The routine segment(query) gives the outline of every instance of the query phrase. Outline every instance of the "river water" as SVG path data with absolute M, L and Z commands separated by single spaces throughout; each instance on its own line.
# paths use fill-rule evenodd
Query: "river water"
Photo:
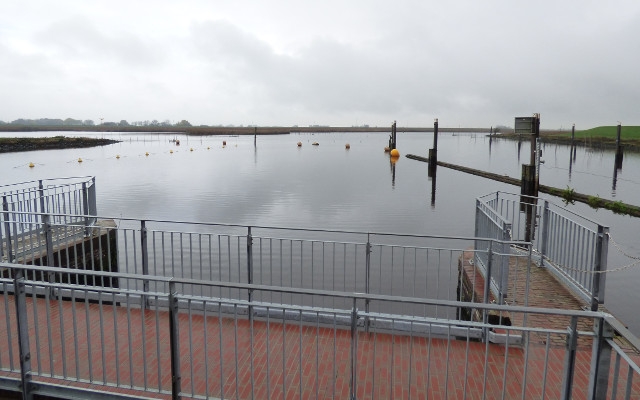
M 403 155 L 393 164 L 383 150 L 389 138 L 386 133 L 336 133 L 259 136 L 254 144 L 254 136 L 192 136 L 168 134 L 92 133 L 49 132 L 18 134 L 22 136 L 85 136 L 113 138 L 122 142 L 103 147 L 0 154 L 0 185 L 40 179 L 91 175 L 96 176 L 98 214 L 102 216 L 215 222 L 236 224 L 462 236 L 473 236 L 475 198 L 494 191 L 519 192 L 519 188 L 440 167 L 435 184 L 427 173 L 427 164 L 405 158 L 408 153 L 426 156 L 433 141 L 432 133 L 398 133 L 398 148 Z M 631 203 L 640 203 L 640 154 L 626 153 L 621 171 L 614 168 L 614 152 L 577 148 L 574 155 L 564 144 L 542 146 L 541 184 L 563 188 L 570 187 L 578 192 Z M 529 143 L 490 139 L 482 134 L 441 134 L 438 139 L 438 160 L 515 177 L 520 177 L 521 164 L 529 162 Z M 636 334 L 640 334 L 640 319 L 636 317 L 635 308 L 640 302 L 640 264 L 607 274 L 606 306 Z M 612 238 L 628 256 L 640 257 L 638 220 L 604 210 L 593 210 L 584 204 L 567 205 L 574 212 L 610 227 Z M 610 242 L 608 269 L 618 269 L 634 262 Z M 171 142 L 175 137 L 181 140 L 180 147 Z M 564 205 L 560 199 L 550 199 L 557 204 Z

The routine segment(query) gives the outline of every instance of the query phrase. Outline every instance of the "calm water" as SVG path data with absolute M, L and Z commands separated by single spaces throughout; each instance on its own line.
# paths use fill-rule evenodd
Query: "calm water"
M 122 143 L 97 148 L 57 150 L 0 154 L 0 184 L 69 176 L 96 175 L 99 214 L 104 216 L 215 222 L 260 225 L 466 236 L 473 236 L 475 197 L 499 190 L 516 193 L 520 188 L 438 167 L 434 196 L 432 181 L 427 175 L 427 164 L 403 157 L 409 153 L 426 156 L 433 140 L 432 133 L 398 133 L 398 147 L 403 156 L 393 165 L 383 150 L 389 134 L 367 133 L 299 134 L 258 137 L 256 147 L 253 136 L 225 137 L 220 136 L 192 137 L 168 134 L 72 134 L 65 132 L 60 135 L 113 137 Z M 578 192 L 640 204 L 640 155 L 626 153 L 622 170 L 614 171 L 614 154 L 610 151 L 594 151 L 578 148 L 573 161 L 568 146 L 543 146 L 542 184 L 563 188 L 569 186 Z M 491 141 L 482 134 L 440 134 L 439 139 L 439 160 L 516 177 L 520 176 L 521 164 L 529 161 L 529 144 L 510 141 Z M 640 319 L 635 317 L 635 308 L 640 302 L 640 265 L 607 275 L 606 306 L 636 333 L 640 333 Z M 612 238 L 632 256 L 640 256 L 638 220 L 603 210 L 595 211 L 585 205 L 575 204 L 572 209 L 611 228 Z M 634 262 L 609 245 L 609 270 Z M 51 136 L 58 133 L 32 133 L 27 136 Z M 181 139 L 181 147 L 169 142 L 175 137 Z M 35 168 L 28 168 L 29 161 L 36 164 Z M 344 149 L 347 142 L 352 146 L 350 150 Z

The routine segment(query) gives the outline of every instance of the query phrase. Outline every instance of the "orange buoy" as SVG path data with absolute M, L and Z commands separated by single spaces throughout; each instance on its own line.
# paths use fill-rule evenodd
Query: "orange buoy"
M 400 155 L 399 151 L 396 149 L 392 149 L 390 152 L 390 156 L 393 157 L 399 157 Z

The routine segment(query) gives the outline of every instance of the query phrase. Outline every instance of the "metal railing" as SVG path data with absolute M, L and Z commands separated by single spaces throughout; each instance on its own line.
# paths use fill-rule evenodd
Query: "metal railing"
M 606 271 L 607 267 L 608 237 L 609 228 L 572 212 L 545 199 L 536 198 L 501 192 L 497 192 L 477 198 L 476 217 L 476 237 L 499 237 L 503 240 L 525 241 L 533 244 L 534 255 L 537 259 L 540 266 L 544 266 L 578 295 L 591 305 L 592 310 L 596 310 L 599 304 L 604 304 Z M 477 224 L 480 217 L 481 223 Z
M 541 326 L 498 326 L 458 320 L 366 311 L 366 304 L 391 303 L 421 307 L 460 308 L 471 304 L 454 301 L 247 284 L 133 274 L 84 271 L 0 263 L 5 273 L 0 279 L 0 389 L 22 390 L 26 399 L 35 394 L 59 396 L 127 397 L 157 395 L 202 398 L 385 398 L 389 397 L 494 398 L 636 398 L 640 396 L 639 341 L 603 312 L 539 309 L 491 304 L 472 304 L 487 311 L 528 314 L 529 320 L 558 319 L 566 322 L 566 329 L 552 329 Z M 277 298 L 276 294 L 341 299 L 352 306 L 344 309 L 269 301 L 243 300 L 204 296 L 179 290 L 196 286 L 266 294 L 265 298 Z M 123 283 L 121 288 L 98 287 L 79 283 L 51 283 L 43 277 L 71 273 L 74 281 L 113 280 Z M 503 346 L 475 341 L 488 331 L 495 337 L 502 337 Z M 511 345 L 510 336 L 524 337 L 522 345 Z M 147 281 L 154 291 L 139 289 Z
M 283 228 L 130 219 L 126 218 L 100 219 L 88 229 L 84 224 L 52 223 L 57 218 L 44 216 L 21 223 L 19 213 L 5 212 L 0 219 L 8 221 L 5 247 L 13 254 L 22 254 L 12 258 L 19 263 L 65 267 L 75 269 L 118 272 L 145 275 L 276 286 L 282 287 L 457 300 L 463 276 L 459 268 L 464 253 L 470 251 L 485 259 L 490 251 L 492 257 L 506 257 L 524 264 L 530 263 L 530 254 L 508 254 L 510 246 L 526 247 L 527 243 L 491 241 L 494 250 L 470 250 L 475 238 Z M 220 287 L 196 286 L 179 288 L 186 293 L 242 300 L 273 301 L 299 303 L 302 297 L 292 293 L 260 293 Z M 148 291 L 155 290 L 150 282 L 138 281 L 95 281 L 93 285 Z M 452 318 L 451 309 L 409 306 L 403 313 L 424 316 Z M 352 305 L 337 298 L 303 296 L 308 306 L 348 307 Z M 34 240 L 19 242 L 13 239 L 13 230 L 34 232 Z M 51 282 L 73 282 L 71 274 L 49 277 Z M 376 309 L 380 312 L 397 312 L 397 309 Z M 79 229 L 86 233 L 81 238 L 74 235 Z M 506 249 L 506 255 L 494 249 Z
M 37 233 L 28 229 L 38 223 L 73 224 L 81 224 L 87 227 L 95 223 L 97 211 L 96 200 L 95 177 L 72 177 L 68 178 L 47 179 L 0 186 L 0 194 L 5 224 L 0 224 L 0 246 L 0 261 L 7 256 L 7 223 L 13 224 L 13 239 L 25 243 L 32 241 Z M 19 258 L 19 253 L 13 255 Z M 11 220 L 8 212 L 11 212 Z

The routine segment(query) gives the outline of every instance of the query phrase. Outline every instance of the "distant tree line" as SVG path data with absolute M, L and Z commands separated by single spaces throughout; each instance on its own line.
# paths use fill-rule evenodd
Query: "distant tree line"
M 45 118 L 35 119 L 25 119 L 21 118 L 10 122 L 5 122 L 0 119 L 0 125 L 14 125 L 37 126 L 97 126 L 94 121 L 89 119 L 85 120 L 73 119 L 74 118 L 58 119 Z M 126 120 L 121 120 L 120 122 L 102 121 L 98 124 L 107 127 L 147 126 L 152 127 L 169 127 L 173 126 L 180 127 L 192 127 L 188 120 L 183 120 L 173 123 L 167 119 L 162 122 L 155 120 L 135 121 L 130 123 Z

